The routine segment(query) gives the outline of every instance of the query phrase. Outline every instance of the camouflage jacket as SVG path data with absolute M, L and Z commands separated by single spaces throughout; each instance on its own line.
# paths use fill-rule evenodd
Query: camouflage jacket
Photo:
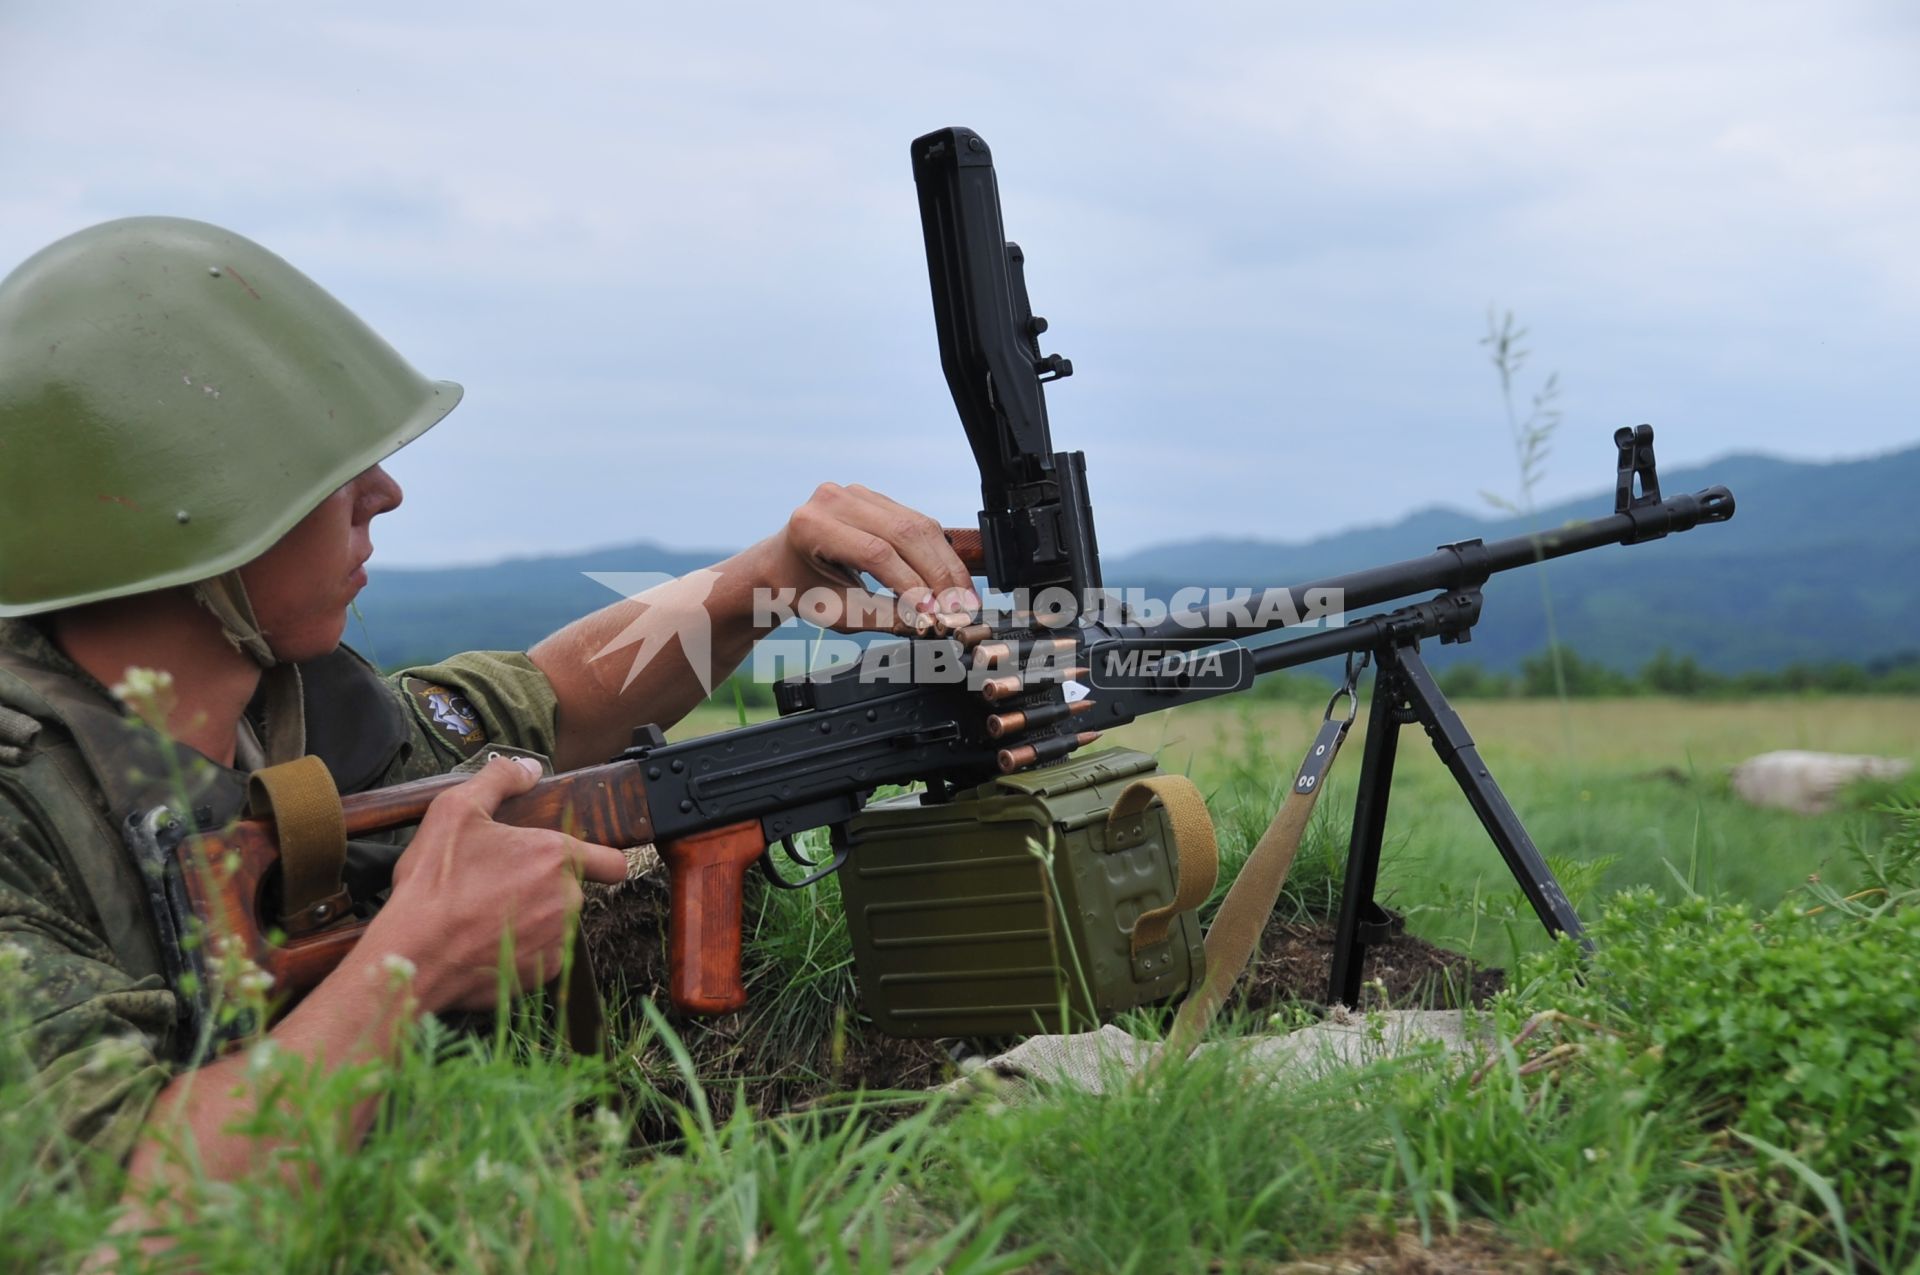
M 102 1155 L 123 1159 L 131 1151 L 154 1098 L 184 1062 L 189 1043 L 176 1028 L 179 1006 L 167 983 L 145 885 L 118 832 L 128 813 L 157 804 L 191 802 L 203 826 L 234 817 L 244 797 L 244 775 L 161 738 L 130 716 L 104 687 L 65 656 L 35 621 L 0 619 L 0 1030 L 12 1032 L 38 1099 L 49 1103 L 68 1135 Z M 449 771 L 490 743 L 553 755 L 556 703 L 548 681 L 522 653 L 470 653 L 386 678 L 345 647 L 299 668 L 308 752 L 326 759 L 342 792 L 361 791 Z M 388 871 L 405 838 L 395 836 L 371 861 L 371 871 Z M 262 739 L 267 737 L 258 702 L 248 710 Z

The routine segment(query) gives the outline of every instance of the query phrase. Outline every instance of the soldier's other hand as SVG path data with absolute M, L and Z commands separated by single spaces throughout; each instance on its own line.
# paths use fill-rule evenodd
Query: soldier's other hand
M 560 973 L 562 947 L 581 905 L 581 880 L 612 884 L 624 879 L 628 867 L 623 853 L 551 830 L 521 828 L 494 822 L 492 815 L 501 803 L 532 788 L 540 776 L 534 762 L 497 758 L 471 779 L 437 796 L 395 868 L 392 893 L 362 941 L 411 961 L 415 969 L 414 992 L 425 1010 L 484 1009 L 496 1004 L 502 984 L 502 937 L 511 950 L 504 986 L 512 994 L 542 985 Z
M 782 531 L 762 544 L 771 554 L 762 583 L 803 592 L 824 587 L 847 596 L 851 614 L 829 625 L 840 630 L 880 627 L 860 616 L 900 614 L 910 630 L 918 614 L 954 626 L 964 623 L 981 607 L 967 567 L 945 539 L 939 522 L 860 484 L 823 483 L 791 516 Z M 858 574 L 869 574 L 896 596 L 889 598 L 867 592 Z

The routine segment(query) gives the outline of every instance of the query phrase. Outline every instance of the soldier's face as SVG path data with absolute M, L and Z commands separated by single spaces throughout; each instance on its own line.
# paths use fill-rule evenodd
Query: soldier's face
M 344 634 L 347 608 L 367 580 L 364 565 L 372 552 L 369 524 L 373 518 L 400 505 L 403 491 L 383 468 L 375 465 L 333 493 L 262 555 L 240 569 L 256 620 L 277 657 L 290 663 L 316 658 L 334 650 Z

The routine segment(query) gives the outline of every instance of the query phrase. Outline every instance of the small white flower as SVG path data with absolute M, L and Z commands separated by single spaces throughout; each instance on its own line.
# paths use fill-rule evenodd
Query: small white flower
M 111 688 L 115 694 L 123 698 L 150 694 L 173 687 L 173 680 L 169 670 L 133 666 L 126 669 L 124 680 Z
M 150 721 L 163 721 L 173 703 L 173 678 L 168 670 L 139 667 L 128 667 L 122 681 L 110 688 L 112 694 L 137 715 Z
M 431 1152 L 414 1159 L 409 1166 L 408 1175 L 410 1182 L 417 1186 L 425 1184 L 433 1178 L 437 1169 L 439 1157 Z
M 398 984 L 410 983 L 417 972 L 417 967 L 409 958 L 397 953 L 389 953 L 382 959 L 382 967 L 391 983 Z
M 626 1125 L 618 1113 L 606 1107 L 598 1107 L 593 1111 L 592 1120 L 596 1135 L 602 1147 L 611 1150 L 622 1144 L 626 1135 Z

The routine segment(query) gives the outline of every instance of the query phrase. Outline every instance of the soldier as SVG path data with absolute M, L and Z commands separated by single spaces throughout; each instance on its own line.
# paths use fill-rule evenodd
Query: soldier
M 571 768 L 615 756 L 637 723 L 678 721 L 705 693 L 686 657 L 652 659 L 629 678 L 628 660 L 594 658 L 633 626 L 669 638 L 686 606 L 703 606 L 710 617 L 714 676 L 735 667 L 765 630 L 753 624 L 753 590 L 842 586 L 837 563 L 862 568 L 921 610 L 956 615 L 977 607 L 967 572 L 931 520 L 860 486 L 821 485 L 777 533 L 717 565 L 711 588 L 665 587 L 582 618 L 523 653 L 471 653 L 385 678 L 341 642 L 347 608 L 365 581 L 372 520 L 400 505 L 401 491 L 379 462 L 438 422 L 460 400 L 459 385 L 426 380 L 327 292 L 259 245 L 205 223 L 139 217 L 95 226 L 47 247 L 0 282 L 0 973 L 39 1086 L 74 1138 L 110 1158 L 131 1158 L 131 1191 L 165 1172 L 148 1115 L 176 1117 L 193 1136 L 206 1173 L 232 1179 L 257 1163 L 262 1147 L 233 1129 L 257 1100 L 233 1055 L 206 1064 L 203 1083 L 183 1083 L 189 1051 L 143 879 L 119 835 L 127 815 L 166 802 L 215 827 L 241 810 L 247 772 L 306 754 L 323 758 L 344 793 L 441 773 L 504 750 Z M 405 849 L 357 846 L 350 870 L 391 878 L 391 892 L 350 957 L 268 1033 L 277 1046 L 333 1067 L 386 1055 L 418 1014 L 493 1007 L 503 934 L 509 934 L 522 990 L 552 976 L 583 879 L 616 882 L 627 869 L 617 850 L 491 821 L 497 803 L 533 785 L 538 762 L 497 758 L 435 802 Z M 170 698 L 141 723 L 109 688 L 146 668 L 171 675 Z

